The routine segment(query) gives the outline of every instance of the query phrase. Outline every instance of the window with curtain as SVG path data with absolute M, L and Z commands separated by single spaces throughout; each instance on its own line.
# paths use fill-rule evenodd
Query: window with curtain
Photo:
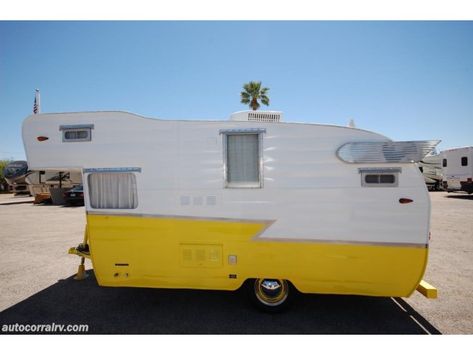
M 227 171 L 226 182 L 228 187 L 261 187 L 260 176 L 260 163 L 259 140 L 259 134 L 226 134 L 226 165 Z
M 132 209 L 136 208 L 138 204 L 136 178 L 133 173 L 93 173 L 88 176 L 88 186 L 90 202 L 92 208 L 101 209 Z

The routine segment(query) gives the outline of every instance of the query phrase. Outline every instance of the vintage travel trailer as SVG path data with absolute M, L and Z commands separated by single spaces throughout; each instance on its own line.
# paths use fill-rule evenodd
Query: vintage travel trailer
M 445 150 L 441 152 L 442 162 L 442 167 L 444 178 L 444 187 L 448 192 L 459 191 L 464 191 L 469 194 L 473 193 L 473 146 L 464 147 Z
M 39 114 L 27 117 L 23 124 L 23 138 L 29 166 L 33 169 L 80 171 L 83 176 L 87 224 L 84 242 L 69 252 L 91 259 L 98 285 L 109 286 L 235 290 L 245 285 L 256 303 L 266 310 L 278 310 L 285 306 L 295 292 L 381 296 L 408 296 L 417 289 L 428 297 L 436 297 L 436 290 L 422 280 L 428 258 L 430 201 L 423 177 L 416 164 L 435 147 L 438 141 L 394 142 L 382 135 L 359 129 L 330 125 L 282 122 L 282 113 L 271 111 L 234 113 L 229 120 L 219 121 L 168 120 L 152 119 L 125 112 L 98 112 Z

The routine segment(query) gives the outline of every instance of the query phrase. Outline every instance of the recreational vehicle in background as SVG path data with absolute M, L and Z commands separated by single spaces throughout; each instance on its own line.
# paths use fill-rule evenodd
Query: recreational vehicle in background
M 423 174 L 427 188 L 431 191 L 437 191 L 443 188 L 442 180 L 443 182 L 442 166 L 441 161 L 442 159 L 440 154 L 430 154 L 425 157 L 418 163 L 419 169 Z
M 26 175 L 25 179 L 28 184 L 31 195 L 35 197 L 35 201 L 42 201 L 51 199 L 54 204 L 63 204 L 64 200 L 63 195 L 65 191 L 81 184 L 82 180 L 81 172 L 77 171 L 60 171 L 50 170 L 46 171 L 31 171 Z
M 26 161 L 13 161 L 4 168 L 4 178 L 11 187 L 13 193 L 18 194 L 28 194 L 35 197 L 38 193 L 43 193 L 50 194 L 50 189 L 61 188 L 67 189 L 82 184 L 82 175 L 80 171 L 75 171 L 71 172 L 67 171 L 51 170 L 35 171 L 30 169 Z
M 28 173 L 28 166 L 26 161 L 13 161 L 6 165 L 3 172 L 4 177 L 10 188 L 13 193 L 17 195 L 20 194 L 29 194 L 28 184 L 25 180 Z
M 448 192 L 459 191 L 464 191 L 469 194 L 473 193 L 473 146 L 468 147 L 457 148 L 445 150 L 441 152 L 443 173 L 444 177 L 444 187 Z
M 435 297 L 437 291 L 422 280 L 427 264 L 430 221 L 430 199 L 423 177 L 415 163 L 421 161 L 440 141 L 395 142 L 380 134 L 360 129 L 330 125 L 282 122 L 281 112 L 250 111 L 233 114 L 229 121 L 197 121 L 152 119 L 125 112 L 93 112 L 32 115 L 24 120 L 22 132 L 28 163 L 33 170 L 63 170 L 81 172 L 84 190 L 87 223 L 84 241 L 69 252 L 84 258 L 91 259 L 98 284 L 104 286 L 235 290 L 244 285 L 257 305 L 266 310 L 278 310 L 287 305 L 294 292 L 407 297 L 417 289 L 428 297 Z

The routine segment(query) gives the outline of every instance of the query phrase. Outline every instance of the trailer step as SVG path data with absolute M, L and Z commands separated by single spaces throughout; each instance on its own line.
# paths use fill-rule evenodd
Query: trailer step
M 437 294 L 437 290 L 436 288 L 425 281 L 423 280 L 421 280 L 421 281 L 417 287 L 416 290 L 421 293 L 421 294 L 427 298 L 432 299 L 436 299 L 438 295 Z

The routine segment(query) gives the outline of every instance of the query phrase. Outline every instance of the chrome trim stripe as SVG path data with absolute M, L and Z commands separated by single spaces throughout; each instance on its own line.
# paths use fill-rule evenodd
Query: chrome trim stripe
M 140 172 L 141 174 L 142 169 L 139 167 L 119 167 L 115 168 L 84 168 L 83 171 L 85 173 L 102 173 L 106 172 L 111 173 L 134 172 Z
M 94 129 L 94 124 L 77 124 L 75 125 L 60 125 L 59 127 L 59 131 L 71 129 Z
M 251 134 L 252 133 L 266 133 L 266 129 L 264 128 L 235 128 L 233 129 L 220 129 L 219 132 L 221 134 L 243 134 L 247 133 Z
M 338 240 L 316 239 L 302 239 L 280 238 L 270 238 L 272 237 L 264 238 L 254 238 L 255 241 L 283 242 L 296 242 L 318 244 L 316 243 L 325 244 L 340 244 L 347 245 L 380 246 L 399 247 L 422 248 L 428 248 L 428 243 L 395 243 L 385 242 L 363 241 L 356 241 Z
M 381 168 L 377 167 L 375 168 L 365 167 L 363 168 L 358 168 L 358 172 L 361 173 L 376 173 L 380 174 L 385 173 L 400 173 L 402 172 L 402 168 L 398 167 L 393 167 Z
M 151 218 L 161 218 L 191 220 L 196 220 L 219 221 L 245 223 L 252 223 L 269 224 L 267 225 L 273 224 L 276 220 L 261 220 L 245 219 L 241 219 L 218 217 L 209 217 L 191 216 L 171 215 L 149 214 L 120 213 L 116 213 L 104 212 L 95 210 L 93 211 L 87 211 L 86 214 L 89 215 L 104 215 L 109 216 L 128 217 Z
M 323 239 L 304 239 L 300 238 L 296 239 L 288 238 L 282 238 L 260 237 L 277 220 L 262 220 L 242 219 L 238 219 L 218 217 L 205 217 L 187 216 L 169 215 L 147 214 L 119 213 L 111 213 L 96 211 L 86 211 L 86 215 L 101 215 L 123 217 L 154 218 L 171 219 L 194 220 L 220 221 L 242 223 L 256 223 L 265 224 L 265 227 L 251 238 L 252 241 L 263 242 L 297 242 L 317 244 L 338 244 L 347 245 L 380 246 L 399 247 L 422 248 L 428 248 L 428 243 L 396 243 L 384 242 L 362 241 L 333 240 Z

